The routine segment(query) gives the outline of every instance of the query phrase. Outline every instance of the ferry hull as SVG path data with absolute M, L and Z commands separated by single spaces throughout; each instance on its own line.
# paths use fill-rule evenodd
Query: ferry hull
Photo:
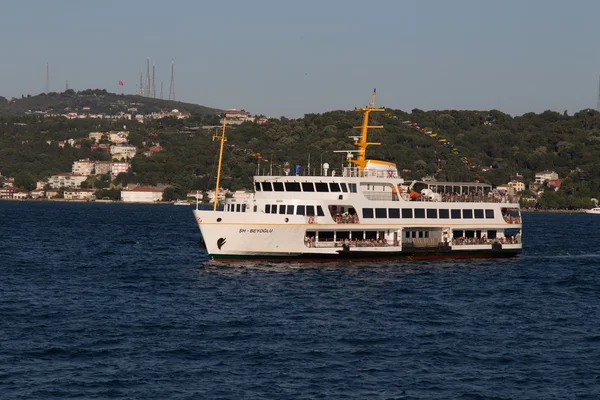
M 333 262 L 351 262 L 421 260 L 458 259 L 493 258 L 509 258 L 518 256 L 522 250 L 510 249 L 502 250 L 460 251 L 438 252 L 430 252 L 420 251 L 410 252 L 406 251 L 396 252 L 369 252 L 357 251 L 341 252 L 337 254 L 300 254 L 278 255 L 246 254 L 216 254 L 208 255 L 210 259 L 217 262 L 237 262 L 241 261 L 284 262 L 312 263 Z

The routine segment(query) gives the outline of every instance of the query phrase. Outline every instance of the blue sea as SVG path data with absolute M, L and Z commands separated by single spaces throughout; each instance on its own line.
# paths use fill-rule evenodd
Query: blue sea
M 84 203 L 18 202 L 1 201 L 0 212 L 0 399 L 600 399 L 600 215 L 524 213 L 524 253 L 516 259 L 382 263 L 324 264 L 214 264 L 198 246 L 199 235 L 190 206 Z

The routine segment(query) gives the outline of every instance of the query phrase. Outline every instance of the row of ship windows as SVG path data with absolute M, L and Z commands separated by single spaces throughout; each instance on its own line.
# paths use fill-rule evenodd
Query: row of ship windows
M 311 216 L 323 216 L 325 215 L 321 206 L 307 205 L 289 205 L 279 204 L 281 205 L 273 204 L 274 205 L 267 204 L 265 207 L 265 213 L 269 214 L 279 214 Z
M 272 192 L 270 191 L 281 192 L 332 192 L 357 193 L 357 185 L 353 183 L 348 184 L 344 183 L 328 182 L 330 183 L 322 182 L 255 182 L 255 187 L 256 191 Z
M 494 219 L 494 209 L 444 209 L 402 208 L 403 209 L 395 208 L 362 208 L 362 214 L 363 218 L 389 218 L 393 219 L 402 218 L 454 219 L 485 219 Z

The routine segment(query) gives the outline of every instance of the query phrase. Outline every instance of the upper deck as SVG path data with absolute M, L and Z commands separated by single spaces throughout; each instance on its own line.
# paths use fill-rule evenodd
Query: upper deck
M 330 198 L 331 194 L 343 195 L 361 194 L 369 200 L 374 201 L 393 201 L 452 202 L 517 203 L 519 199 L 515 196 L 509 196 L 492 189 L 491 185 L 482 183 L 417 181 L 406 182 L 399 176 L 395 167 L 388 170 L 382 169 L 365 169 L 361 171 L 355 167 L 344 167 L 338 175 L 335 170 L 327 171 L 327 175 L 306 175 L 254 176 L 254 189 L 258 197 L 273 198 L 271 197 L 304 199 L 308 197 L 313 198 Z

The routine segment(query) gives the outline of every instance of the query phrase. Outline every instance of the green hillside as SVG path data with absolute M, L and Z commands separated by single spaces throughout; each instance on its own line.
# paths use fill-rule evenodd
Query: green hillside
M 26 96 L 10 101 L 0 96 L 0 115 L 19 115 L 34 111 L 56 113 L 77 112 L 82 113 L 84 107 L 89 107 L 89 113 L 97 114 L 102 113 L 114 115 L 132 108 L 136 108 L 138 114 L 148 114 L 166 109 L 170 110 L 175 109 L 184 112 L 194 113 L 203 115 L 212 114 L 220 110 L 199 105 L 175 101 L 132 95 L 110 93 L 103 89 L 90 89 L 77 92 L 70 90 L 60 93 L 52 92 L 47 94 L 43 93 L 35 96 Z
M 600 113 L 593 110 L 583 110 L 571 116 L 549 111 L 513 117 L 496 110 L 484 111 L 424 111 L 416 109 L 410 112 L 388 109 L 385 114 L 372 114 L 371 124 L 385 127 L 371 132 L 369 140 L 382 142 L 382 146 L 369 146 L 368 157 L 394 161 L 404 179 L 420 179 L 425 176 L 447 181 L 473 181 L 476 175 L 483 181 L 495 185 L 507 183 L 517 173 L 523 176 L 526 182 L 533 180 L 535 172 L 554 169 L 562 180 L 562 185 L 558 191 L 547 189 L 539 204 L 546 208 L 589 207 L 591 197 L 600 197 Z M 90 150 L 90 142 L 85 139 L 90 131 L 120 129 L 125 123 L 130 133 L 130 141 L 139 147 L 139 155 L 132 161 L 132 173 L 118 177 L 117 183 L 133 183 L 148 184 L 167 183 L 177 188 L 179 192 L 211 189 L 214 184 L 218 146 L 212 139 L 215 130 L 189 129 L 197 126 L 218 124 L 218 115 L 194 114 L 188 119 L 163 118 L 142 124 L 135 121 L 69 120 L 62 118 L 46 118 L 37 115 L 0 117 L 0 172 L 11 177 L 25 170 L 40 179 L 53 173 L 69 171 L 73 161 L 82 158 L 98 159 L 106 156 Z M 332 151 L 353 149 L 350 137 L 358 132 L 351 127 L 359 125 L 361 114 L 350 111 L 333 111 L 321 114 L 310 114 L 298 119 L 272 119 L 264 125 L 248 123 L 227 130 L 228 140 L 225 147 L 222 186 L 232 189 L 252 189 L 252 176 L 260 165 L 261 172 L 281 174 L 283 164 L 300 165 L 305 173 L 310 155 L 311 172 L 319 172 L 321 161 L 329 163 L 332 168 L 340 168 L 346 154 Z M 81 144 L 80 149 L 69 146 L 60 149 L 54 140 L 77 139 Z M 140 154 L 154 144 L 160 144 L 164 150 L 150 157 L 144 157 Z M 408 125 L 405 121 L 410 121 L 439 134 L 433 137 Z M 451 147 L 439 142 L 441 137 L 451 143 Z

